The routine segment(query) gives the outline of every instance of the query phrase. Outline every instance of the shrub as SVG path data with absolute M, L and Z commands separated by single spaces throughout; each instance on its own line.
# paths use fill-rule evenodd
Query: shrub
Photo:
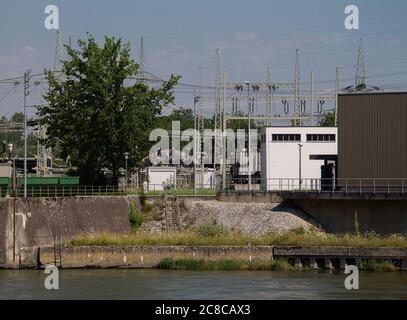
M 137 230 L 141 225 L 143 221 L 143 214 L 137 212 L 136 208 L 134 203 L 130 203 L 130 209 L 129 218 L 131 226 L 133 230 L 133 231 L 137 231 Z
M 355 235 L 358 236 L 360 235 L 359 228 L 358 214 L 357 211 L 355 211 L 354 216 L 354 225 Z
M 198 236 L 212 238 L 224 236 L 227 234 L 227 230 L 222 227 L 224 226 L 218 225 L 216 221 L 215 220 L 212 224 L 208 224 L 200 226 L 197 231 Z

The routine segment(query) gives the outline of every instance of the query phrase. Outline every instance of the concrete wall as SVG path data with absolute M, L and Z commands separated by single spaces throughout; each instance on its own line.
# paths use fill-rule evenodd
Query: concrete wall
M 0 204 L 0 266 L 6 264 L 6 242 L 7 228 L 9 216 L 6 209 L 7 207 L 7 202 L 5 201 L 1 201 Z
M 16 266 L 22 260 L 32 260 L 37 246 L 53 246 L 56 237 L 63 241 L 71 239 L 77 235 L 102 233 L 117 234 L 125 234 L 130 231 L 129 208 L 131 201 L 139 204 L 138 197 L 72 197 L 68 198 L 17 198 L 0 199 L 0 265 Z
M 359 231 L 362 233 L 372 231 L 382 234 L 407 233 L 407 200 L 376 200 L 322 199 L 299 199 L 297 200 L 289 200 L 289 202 L 297 206 L 317 220 L 327 231 L 335 233 L 341 233 L 354 232 L 355 210 L 358 215 Z
M 198 247 L 192 246 L 141 246 L 137 247 L 72 247 L 62 248 L 61 257 L 62 268 L 74 268 L 95 267 L 100 268 L 117 267 L 140 268 L 146 268 L 157 267 L 164 258 L 183 259 L 202 259 L 212 261 L 231 259 L 234 260 L 270 262 L 273 256 L 273 247 L 269 246 L 248 247 L 214 246 L 209 247 L 203 246 Z M 39 255 L 39 261 L 41 266 L 54 263 L 54 253 L 53 248 L 41 248 Z

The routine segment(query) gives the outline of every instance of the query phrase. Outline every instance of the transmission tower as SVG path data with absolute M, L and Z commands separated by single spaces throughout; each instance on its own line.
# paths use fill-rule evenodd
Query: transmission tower
M 53 68 L 54 72 L 60 70 L 62 65 L 61 66 L 61 61 L 62 61 L 64 57 L 63 56 L 62 42 L 61 35 L 59 30 L 57 30 L 56 33 L 56 44 L 54 58 L 54 64 Z
M 142 35 L 140 42 L 139 62 L 140 66 L 139 65 L 140 70 L 140 74 L 141 78 L 144 78 L 144 65 L 145 61 L 144 52 L 144 40 Z
M 356 74 L 355 83 L 355 92 L 365 92 L 367 87 L 366 84 L 366 73 L 364 60 L 363 49 L 363 43 L 361 38 L 360 40 L 358 52 L 358 57 Z
M 294 125 L 297 126 L 301 126 L 301 120 L 298 119 L 301 117 L 301 111 L 300 90 L 300 50 L 296 48 L 296 53 L 295 74 L 295 79 L 294 84 L 295 88 L 294 97 L 294 117 L 296 118 L 294 121 Z
M 197 152 L 198 150 L 198 165 L 200 177 L 200 185 L 201 189 L 203 188 L 204 184 L 204 160 L 202 154 L 202 144 L 204 137 L 204 130 L 205 124 L 204 126 L 203 104 L 203 80 L 202 67 L 200 66 L 198 70 L 199 74 L 199 84 L 197 101 L 198 105 L 198 113 L 197 124 L 198 128 L 197 129 L 200 135 L 201 139 L 200 138 Z
M 269 126 L 273 125 L 272 124 L 272 122 L 271 118 L 273 114 L 272 106 L 273 104 L 273 95 L 272 97 L 273 92 L 275 89 L 275 87 L 271 85 L 271 70 L 269 66 L 267 69 L 267 78 L 268 88 L 268 92 L 266 100 L 266 104 L 267 106 L 266 111 L 266 115 L 268 118 L 266 121 L 266 125 Z
M 222 90 L 221 75 L 221 71 L 220 52 L 219 47 L 216 51 L 216 64 L 215 99 L 215 157 L 215 162 L 218 166 L 215 166 L 217 175 L 218 178 L 221 174 L 222 166 L 219 166 L 222 155 L 223 154 L 222 149 L 222 143 L 223 121 L 223 117 L 221 105 L 221 101 L 222 99 L 221 94 Z
M 48 159 L 52 159 L 52 153 L 51 148 L 46 147 L 43 143 L 44 139 L 48 138 L 47 137 L 47 129 L 45 125 L 38 124 L 37 133 L 37 141 L 38 139 L 37 148 L 37 176 L 47 176 L 50 172 L 49 173 L 48 163 Z

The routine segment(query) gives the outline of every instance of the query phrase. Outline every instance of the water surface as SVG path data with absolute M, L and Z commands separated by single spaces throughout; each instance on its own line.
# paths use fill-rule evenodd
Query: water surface
M 110 270 L 60 270 L 60 289 L 49 291 L 44 288 L 44 281 L 47 275 L 41 270 L 0 270 L 0 299 L 151 299 L 303 299 L 407 299 L 407 273 L 400 272 L 382 273 L 360 272 L 360 289 L 349 291 L 344 288 L 345 273 L 299 272 L 243 271 L 184 271 L 162 270 Z

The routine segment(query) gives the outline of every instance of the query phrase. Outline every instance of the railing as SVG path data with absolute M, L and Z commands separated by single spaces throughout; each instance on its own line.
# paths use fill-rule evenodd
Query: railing
M 167 194 L 192 196 L 195 195 L 203 196 L 216 195 L 216 189 L 211 185 L 204 185 L 200 186 L 195 189 L 194 186 L 185 185 L 180 188 L 163 188 L 163 184 L 150 184 L 149 190 L 143 190 L 140 188 L 126 188 L 123 186 L 81 186 L 27 186 L 27 197 L 33 198 L 36 197 L 63 197 L 86 196 L 107 196 L 138 195 L 143 193 L 147 195 L 158 195 Z M 3 197 L 7 196 L 14 197 L 24 197 L 24 187 L 18 187 L 17 189 L 3 188 L 0 187 L 0 196 Z
M 302 179 L 288 178 L 269 179 L 251 178 L 250 188 L 246 177 L 245 179 L 234 179 L 228 182 L 225 191 L 230 192 L 305 192 L 356 194 L 403 194 L 407 193 L 407 179 L 385 178 L 369 179 L 365 178 L 333 179 L 316 179 L 306 178 Z M 215 195 L 218 189 L 213 184 L 192 186 L 190 185 L 185 185 L 181 187 L 165 187 L 161 184 L 149 184 L 149 188 L 140 189 L 136 189 L 114 186 L 29 186 L 27 189 L 27 197 L 62 197 L 85 196 L 119 196 L 133 194 L 159 195 L 166 194 L 170 195 L 201 196 L 211 196 Z M 0 196 L 20 197 L 24 197 L 24 189 L 20 187 L 16 189 L 6 189 L 0 187 Z
M 250 188 L 247 179 L 235 179 L 228 184 L 227 191 L 248 191 L 253 192 L 276 191 L 281 192 L 285 191 L 296 192 L 318 192 L 341 193 L 348 194 L 352 193 L 367 194 L 396 194 L 405 194 L 407 191 L 407 179 L 401 178 L 349 178 L 327 179 L 313 179 L 309 178 L 301 179 L 290 178 L 268 179 L 264 179 L 252 178 Z
M 27 197 L 62 197 L 85 196 L 113 196 L 126 195 L 128 191 L 124 188 L 120 188 L 116 186 L 27 186 Z M 13 197 L 24 197 L 24 188 L 20 187 L 16 189 L 5 189 L 0 188 L 0 193 L 2 197 L 7 195 Z

